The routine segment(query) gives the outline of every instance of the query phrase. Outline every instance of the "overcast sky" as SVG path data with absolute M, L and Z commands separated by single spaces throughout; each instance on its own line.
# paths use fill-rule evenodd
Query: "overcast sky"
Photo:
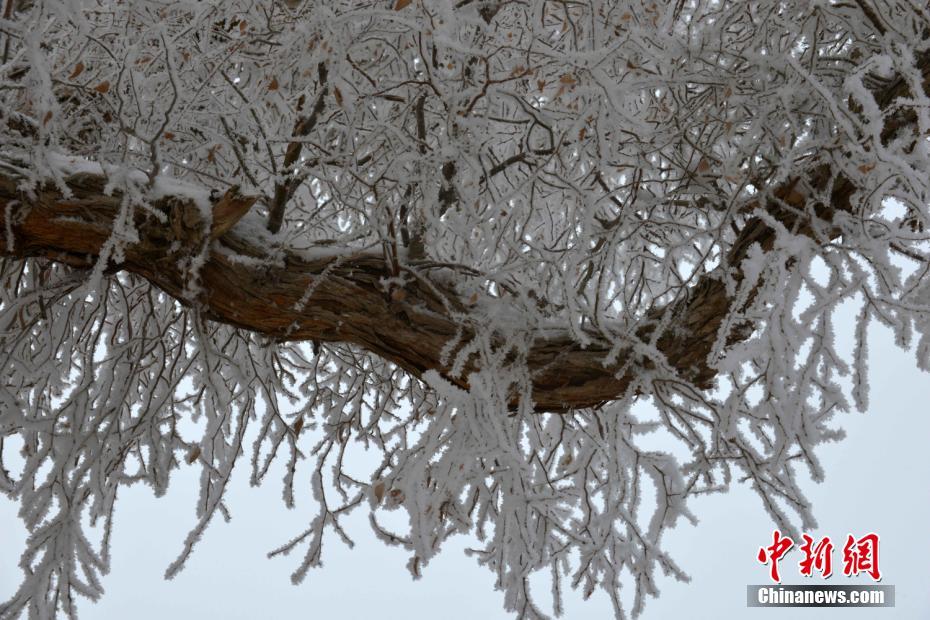
M 290 512 L 283 507 L 275 478 L 262 489 L 249 488 L 245 468 L 239 470 L 227 501 L 234 515 L 231 523 L 214 521 L 183 572 L 171 582 L 163 581 L 164 570 L 179 552 L 185 534 L 193 523 L 198 478 L 191 472 L 177 474 L 168 495 L 157 500 L 145 486 L 124 490 L 117 508 L 111 574 L 103 581 L 107 592 L 99 604 L 81 604 L 81 618 L 94 620 L 188 618 L 325 618 L 486 619 L 514 617 L 502 611 L 502 593 L 493 590 L 493 575 L 462 552 L 472 541 L 454 538 L 415 583 L 405 568 L 407 555 L 375 540 L 361 511 L 345 523 L 358 544 L 350 550 L 331 536 L 324 548 L 324 567 L 315 571 L 299 586 L 290 585 L 289 575 L 300 559 L 293 557 L 266 559 L 266 553 L 306 527 L 313 514 L 308 492 Z M 666 537 L 666 547 L 693 579 L 689 585 L 660 578 L 661 598 L 649 602 L 642 618 L 889 618 L 930 618 L 930 563 L 927 559 L 930 518 L 930 448 L 930 376 L 916 371 L 912 354 L 893 348 L 889 331 L 876 327 L 871 334 L 871 409 L 865 414 L 844 414 L 840 420 L 850 435 L 843 443 L 821 447 L 820 453 L 828 477 L 823 485 L 807 485 L 821 526 L 816 535 L 844 541 L 847 533 L 879 532 L 882 583 L 896 586 L 897 606 L 893 609 L 767 609 L 746 607 L 746 585 L 767 583 L 767 568 L 754 559 L 760 546 L 770 544 L 773 527 L 755 494 L 744 484 L 728 495 L 692 499 L 691 508 L 701 520 L 696 528 L 684 521 Z M 0 597 L 5 599 L 20 581 L 17 563 L 25 535 L 14 504 L 0 496 Z M 611 618 L 610 604 L 602 593 L 583 603 L 576 592 L 567 593 L 565 618 Z M 798 553 L 795 549 L 781 565 L 785 583 L 804 582 L 797 574 Z M 841 541 L 834 553 L 834 584 L 854 583 L 841 574 Z M 823 583 L 817 576 L 805 583 Z

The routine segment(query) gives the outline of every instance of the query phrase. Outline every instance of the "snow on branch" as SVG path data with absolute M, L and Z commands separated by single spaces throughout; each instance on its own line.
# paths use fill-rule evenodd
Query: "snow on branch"
M 889 325 L 901 347 L 916 345 L 918 366 L 930 369 L 930 163 L 930 15 L 919 3 L 895 0 L 831 3 L 799 1 L 404 2 L 94 2 L 46 0 L 6 3 L 0 47 L 0 490 L 18 502 L 29 533 L 21 585 L 0 608 L 0 617 L 76 615 L 75 596 L 101 597 L 118 488 L 141 482 L 163 495 L 178 467 L 199 467 L 202 483 L 191 530 L 166 574 L 177 575 L 214 518 L 231 516 L 223 492 L 239 465 L 257 485 L 283 466 L 283 503 L 294 507 L 304 486 L 317 506 L 306 527 L 271 554 L 303 553 L 293 580 L 319 565 L 329 536 L 353 544 L 344 515 L 366 509 L 376 536 L 411 553 L 407 569 L 417 578 L 452 535 L 475 536 L 471 555 L 494 572 L 507 609 L 529 619 L 561 612 L 564 586 L 608 593 L 620 619 L 658 594 L 656 570 L 687 579 L 661 542 L 664 531 L 691 515 L 686 500 L 746 479 L 784 532 L 812 525 L 815 516 L 797 483 L 799 466 L 822 481 L 817 445 L 843 437 L 835 414 L 868 405 L 868 325 Z M 846 348 L 834 317 L 850 304 L 859 310 Z M 382 517 L 392 509 L 407 512 L 410 527 L 395 532 Z M 553 576 L 549 595 L 533 591 L 529 577 L 540 570 Z

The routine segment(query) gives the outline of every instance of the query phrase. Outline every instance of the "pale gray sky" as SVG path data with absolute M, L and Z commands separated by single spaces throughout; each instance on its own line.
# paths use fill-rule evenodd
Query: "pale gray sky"
M 280 500 L 280 487 L 274 484 L 252 490 L 242 468 L 227 501 L 234 514 L 232 523 L 213 522 L 184 571 L 170 583 L 161 579 L 166 567 L 176 556 L 193 521 L 198 479 L 190 472 L 178 474 L 167 497 L 155 499 L 146 487 L 125 490 L 117 507 L 111 574 L 103 581 L 107 592 L 100 604 L 81 604 L 81 618 L 93 620 L 156 620 L 200 617 L 225 619 L 286 618 L 489 619 L 514 617 L 502 611 L 502 594 L 493 590 L 493 574 L 462 553 L 468 541 L 455 540 L 426 568 L 423 579 L 414 583 L 405 568 L 406 554 L 375 541 L 361 512 L 346 522 L 358 545 L 352 551 L 332 537 L 324 547 L 324 568 L 311 572 L 304 584 L 292 586 L 288 576 L 300 559 L 293 557 L 268 560 L 264 554 L 304 528 L 312 513 L 308 494 L 298 498 L 298 508 L 287 512 Z M 909 619 L 930 617 L 930 563 L 927 558 L 930 517 L 930 448 L 930 377 L 914 369 L 913 354 L 894 349 L 889 331 L 873 328 L 871 342 L 871 410 L 866 414 L 843 414 L 842 423 L 850 435 L 846 441 L 819 450 L 828 476 L 824 485 L 807 485 L 821 526 L 816 535 L 843 541 L 848 532 L 860 535 L 873 530 L 881 535 L 880 560 L 884 584 L 896 585 L 896 609 L 766 609 L 745 607 L 745 585 L 767 582 L 767 568 L 754 559 L 759 547 L 770 543 L 772 525 L 755 495 L 744 485 L 728 495 L 693 499 L 690 506 L 702 522 L 695 528 L 683 521 L 668 537 L 665 545 L 694 580 L 687 585 L 660 578 L 661 597 L 648 603 L 642 619 L 679 618 L 868 618 Z M 10 501 L 0 497 L 0 597 L 7 597 L 19 581 L 18 560 L 25 532 Z M 566 618 L 611 618 L 609 601 L 599 592 L 587 603 L 572 591 L 566 595 Z M 781 563 L 785 583 L 802 581 L 797 574 L 797 550 Z M 834 552 L 834 571 L 841 573 L 841 548 Z M 851 583 L 840 573 L 830 579 L 833 584 Z

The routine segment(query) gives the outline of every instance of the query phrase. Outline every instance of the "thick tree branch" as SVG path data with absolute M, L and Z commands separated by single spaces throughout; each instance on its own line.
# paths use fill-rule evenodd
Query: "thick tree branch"
M 314 259 L 287 252 L 280 267 L 258 267 L 234 257 L 266 258 L 265 249 L 224 224 L 196 276 L 201 292 L 192 300 L 188 287 L 193 275 L 180 266 L 179 253 L 194 252 L 198 242 L 189 232 L 198 225 L 184 218 L 197 208 L 180 197 L 166 198 L 155 204 L 169 219 L 169 226 L 139 210 L 134 217 L 141 241 L 125 249 L 125 261 L 116 267 L 146 279 L 185 305 L 199 305 L 207 317 L 282 341 L 309 340 L 350 343 L 377 354 L 417 376 L 433 368 L 464 389 L 473 365 L 467 365 L 463 377 L 454 377 L 443 362 L 443 349 L 454 337 L 465 343 L 474 332 L 449 311 L 468 316 L 468 308 L 440 285 L 411 281 L 400 296 L 381 285 L 388 268 L 381 255 L 366 254 Z M 40 189 L 32 201 L 17 191 L 15 178 L 0 176 L 0 229 L 13 232 L 0 238 L 0 250 L 9 257 L 42 257 L 80 267 L 93 266 L 110 236 L 122 197 L 104 194 L 104 177 L 84 174 L 68 178 L 69 197 L 51 184 Z M 533 378 L 533 397 L 537 411 L 559 411 L 597 405 L 623 395 L 633 377 L 635 368 L 623 354 L 612 366 L 603 365 L 610 347 L 604 342 L 583 348 L 568 333 L 538 338 L 526 359 Z M 673 308 L 676 328 L 658 339 L 658 348 L 683 377 L 709 388 L 716 373 L 705 361 L 731 303 L 722 280 L 705 276 Z M 775 233 L 757 219 L 744 226 L 728 258 L 729 265 L 738 265 L 753 242 L 769 249 Z M 232 192 L 215 204 L 214 213 L 233 212 L 238 219 L 252 203 Z M 841 182 L 833 194 L 834 206 L 844 207 L 853 186 Z M 802 209 L 803 197 L 786 185 L 777 198 Z M 649 315 L 637 335 L 647 340 L 662 311 Z M 781 208 L 773 203 L 768 210 L 777 214 Z M 227 205 L 232 199 L 240 201 L 235 209 Z M 793 215 L 780 213 L 786 224 Z
M 303 145 L 299 138 L 305 137 L 314 129 L 324 109 L 324 100 L 328 91 L 327 77 L 328 71 L 324 63 L 320 63 L 318 67 L 319 85 L 320 89 L 314 104 L 308 116 L 301 116 L 295 124 L 293 134 L 298 139 L 288 144 L 285 155 L 280 181 L 275 184 L 274 195 L 269 210 L 268 230 L 274 234 L 278 233 L 283 223 L 286 204 L 297 188 L 300 180 L 293 178 L 293 172 L 300 159 Z

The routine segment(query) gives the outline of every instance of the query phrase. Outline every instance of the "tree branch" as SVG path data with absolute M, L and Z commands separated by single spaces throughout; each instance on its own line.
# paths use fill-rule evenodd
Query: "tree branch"
M 293 178 L 293 172 L 300 159 L 303 144 L 299 139 L 288 144 L 285 155 L 284 163 L 281 173 L 281 179 L 275 184 L 274 195 L 269 211 L 268 230 L 274 234 L 278 233 L 283 223 L 286 204 L 298 187 L 300 180 Z M 293 134 L 297 139 L 309 134 L 315 127 L 323 111 L 328 88 L 327 80 L 328 72 L 324 63 L 319 63 L 318 67 L 319 87 L 319 92 L 309 115 L 300 117 L 296 123 Z
M 199 306 L 206 317 L 284 341 L 310 340 L 350 343 L 381 356 L 417 376 L 434 368 L 459 387 L 468 388 L 468 376 L 476 367 L 471 359 L 462 376 L 453 376 L 450 368 L 442 363 L 444 347 L 454 338 L 466 343 L 474 333 L 466 321 L 450 316 L 450 310 L 463 317 L 470 311 L 448 288 L 418 279 L 406 285 L 403 295 L 391 294 L 380 282 L 389 269 L 381 255 L 362 253 L 334 258 L 307 258 L 295 252 L 286 253 L 281 267 L 255 267 L 255 261 L 234 260 L 236 255 L 261 260 L 267 258 L 265 248 L 224 224 L 197 275 L 201 293 L 192 301 L 186 292 L 192 275 L 179 266 L 178 252 L 193 251 L 194 242 L 184 238 L 174 220 L 196 208 L 181 196 L 163 198 L 154 205 L 168 216 L 169 226 L 138 209 L 133 218 L 141 241 L 125 248 L 125 261 L 115 267 L 146 279 L 183 304 Z M 104 194 L 105 178 L 83 173 L 66 179 L 71 197 L 49 184 L 37 191 L 33 200 L 19 194 L 16 178 L 0 175 L 0 229 L 13 232 L 0 238 L 0 252 L 9 257 L 42 257 L 85 269 L 94 265 L 111 233 L 122 197 Z M 628 388 L 638 362 L 631 365 L 626 351 L 613 365 L 604 366 L 611 346 L 602 340 L 584 348 L 567 332 L 538 338 L 527 355 L 536 411 L 560 411 L 597 405 L 621 396 Z M 706 275 L 673 308 L 654 310 L 636 334 L 647 341 L 664 311 L 674 312 L 676 328 L 658 339 L 657 347 L 680 374 L 700 387 L 710 387 L 716 372 L 705 361 L 732 302 L 722 280 Z M 737 267 L 753 242 L 767 250 L 773 245 L 775 232 L 758 220 L 751 220 L 742 230 L 727 261 Z M 769 211 L 793 227 L 792 213 L 803 212 L 803 197 L 790 185 L 775 192 L 777 198 L 795 208 L 789 212 L 777 204 L 768 205 Z M 219 201 L 213 211 L 232 210 L 239 218 L 253 203 L 233 192 Z M 841 181 L 833 190 L 834 205 L 820 209 L 826 218 L 833 208 L 846 208 L 853 185 Z M 238 207 L 221 207 L 235 197 Z M 819 182 L 824 183 L 830 176 L 823 170 Z M 743 329 L 732 338 L 745 337 L 749 332 Z
M 196 274 L 202 291 L 194 301 L 186 296 L 191 275 L 179 266 L 177 245 L 192 253 L 190 238 L 176 222 L 195 207 L 181 196 L 163 198 L 154 205 L 168 216 L 169 227 L 140 210 L 134 215 L 141 242 L 125 248 L 125 261 L 116 267 L 148 280 L 185 305 L 198 305 L 207 317 L 282 341 L 310 340 L 353 344 L 385 358 L 418 377 L 432 368 L 463 389 L 468 387 L 468 375 L 476 369 L 471 359 L 461 375 L 453 375 L 442 352 L 453 338 L 464 344 L 475 334 L 467 317 L 474 315 L 473 326 L 482 320 L 447 287 L 418 278 L 406 285 L 402 296 L 385 289 L 381 282 L 390 269 L 381 255 L 359 253 L 335 258 L 309 258 L 287 250 L 279 267 L 255 267 L 267 258 L 264 244 L 237 233 L 232 226 L 251 206 L 251 199 L 232 192 L 223 197 L 230 204 L 213 210 L 235 220 L 212 230 L 210 255 Z M 0 252 L 9 257 L 42 257 L 85 269 L 95 264 L 112 231 L 122 197 L 117 193 L 106 195 L 104 177 L 84 174 L 68 178 L 69 197 L 52 184 L 39 189 L 31 200 L 16 190 L 19 179 L 0 173 L 0 231 Z M 561 411 L 598 405 L 621 396 L 629 386 L 637 366 L 650 366 L 648 359 L 629 360 L 630 350 L 621 354 L 613 364 L 605 365 L 611 346 L 592 333 L 593 344 L 584 347 L 567 331 L 537 337 L 525 360 L 532 377 L 533 398 L 537 411 Z M 651 311 L 635 334 L 647 342 L 665 312 L 672 312 L 674 329 L 660 335 L 655 345 L 674 369 L 698 387 L 711 388 L 716 372 L 706 361 L 733 302 L 719 274 L 704 275 L 672 306 Z M 814 230 L 827 231 L 830 239 L 840 235 L 831 225 L 835 211 L 848 211 L 855 184 L 822 164 L 803 179 L 793 178 L 761 195 L 773 196 L 769 203 L 749 205 L 750 209 L 761 207 L 788 229 L 821 241 Z M 737 284 L 742 280 L 741 263 L 754 243 L 767 252 L 774 246 L 776 232 L 757 217 L 752 219 L 737 233 L 724 263 Z M 906 80 L 897 78 L 875 95 L 881 109 L 909 91 Z M 882 139 L 891 139 L 914 121 L 913 114 L 897 113 L 886 119 Z M 925 92 L 930 78 L 930 51 L 919 58 Z M 729 336 L 730 343 L 749 337 L 752 325 L 740 325 Z M 815 194 L 829 197 L 825 204 L 809 204 Z M 293 165 L 299 157 L 291 151 L 285 165 Z M 315 113 L 304 124 L 313 125 Z M 257 260 L 235 260 L 236 255 Z M 288 151 L 300 150 L 297 142 Z

